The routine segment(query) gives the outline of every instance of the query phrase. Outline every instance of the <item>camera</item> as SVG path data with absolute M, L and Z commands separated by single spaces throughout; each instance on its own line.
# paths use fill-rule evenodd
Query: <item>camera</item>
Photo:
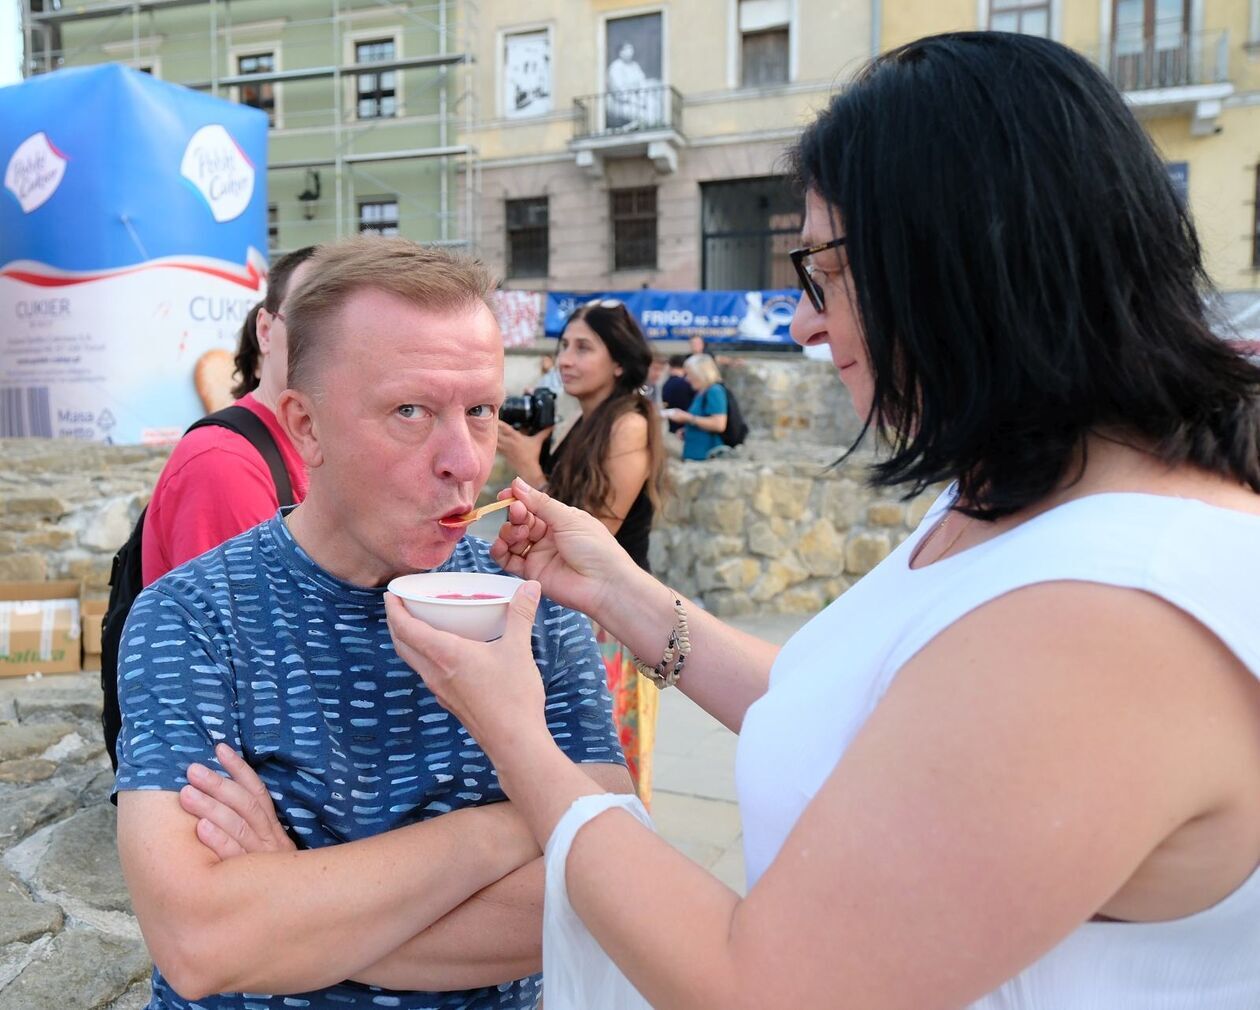
M 555 424 L 555 393 L 546 388 L 538 388 L 529 394 L 507 397 L 499 412 L 500 419 L 524 434 L 531 435 Z

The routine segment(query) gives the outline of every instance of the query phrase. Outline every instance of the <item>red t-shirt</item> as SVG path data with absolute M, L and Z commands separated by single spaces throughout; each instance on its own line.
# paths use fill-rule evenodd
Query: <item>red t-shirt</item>
M 142 546 L 142 578 L 146 586 L 178 566 L 275 515 L 279 504 L 274 482 L 265 460 L 246 438 L 226 428 L 209 426 L 196 429 L 180 440 L 159 477 L 145 517 Z M 264 422 L 274 438 L 290 478 L 295 503 L 300 503 L 307 493 L 308 479 L 304 464 L 270 409 L 248 394 L 237 403 L 253 412 Z

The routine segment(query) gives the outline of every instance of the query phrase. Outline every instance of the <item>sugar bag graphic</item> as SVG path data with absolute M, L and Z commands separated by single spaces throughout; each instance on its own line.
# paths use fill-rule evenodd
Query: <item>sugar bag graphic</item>
M 244 316 L 264 292 L 266 226 L 266 115 L 258 110 L 213 98 L 124 67 L 110 64 L 57 71 L 0 90 L 0 158 L 5 186 L 0 194 L 0 437 L 49 436 L 129 443 L 170 441 L 206 410 L 195 384 L 198 364 L 233 353 Z

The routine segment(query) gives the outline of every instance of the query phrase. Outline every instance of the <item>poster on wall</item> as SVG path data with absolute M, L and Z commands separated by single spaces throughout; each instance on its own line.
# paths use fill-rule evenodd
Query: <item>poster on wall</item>
M 66 437 L 123 444 L 172 442 L 206 410 L 230 377 L 237 338 L 247 312 L 265 293 L 267 114 L 174 85 L 126 67 L 107 64 L 56 71 L 0 90 L 0 373 L 0 437 Z
M 605 128 L 610 131 L 635 131 L 665 125 L 665 110 L 663 79 L 663 13 L 655 13 L 607 19 L 605 23 L 605 52 L 608 60 L 605 75 Z
M 551 50 L 550 35 L 546 29 L 505 34 L 503 54 L 503 111 L 506 118 L 512 119 L 531 118 L 552 112 Z
M 546 292 L 544 334 L 549 337 L 560 335 L 574 310 L 587 303 L 611 300 L 623 303 L 648 340 L 685 340 L 699 336 L 707 342 L 742 342 L 791 346 L 790 325 L 802 292 L 797 288 L 761 291 L 671 291 L 652 289 L 639 289 L 634 291 L 580 293 Z

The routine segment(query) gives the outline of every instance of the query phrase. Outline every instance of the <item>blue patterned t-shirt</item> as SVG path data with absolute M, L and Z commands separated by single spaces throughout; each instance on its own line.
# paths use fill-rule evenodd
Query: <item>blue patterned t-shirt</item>
M 456 718 L 444 709 L 393 648 L 385 619 L 384 590 L 359 588 L 325 572 L 299 547 L 278 515 L 164 576 L 139 595 L 127 620 L 120 648 L 119 694 L 123 720 L 115 790 L 180 790 L 192 761 L 220 770 L 212 747 L 225 740 L 255 768 L 276 801 L 277 814 L 300 848 L 315 848 L 369 837 L 458 809 L 504 800 L 493 766 Z M 548 726 L 562 749 L 576 761 L 625 764 L 613 726 L 603 665 L 587 619 L 543 597 L 532 634 L 533 654 L 546 686 Z M 284 1008 L 403 1008 L 407 1010 L 521 1010 L 537 1006 L 541 976 L 470 991 L 437 993 L 398 992 L 347 982 L 311 993 L 282 995 L 226 994 L 191 1003 L 178 996 L 155 968 L 151 1010 L 280 1010 Z M 488 557 L 486 542 L 465 536 L 441 570 L 502 572 Z

